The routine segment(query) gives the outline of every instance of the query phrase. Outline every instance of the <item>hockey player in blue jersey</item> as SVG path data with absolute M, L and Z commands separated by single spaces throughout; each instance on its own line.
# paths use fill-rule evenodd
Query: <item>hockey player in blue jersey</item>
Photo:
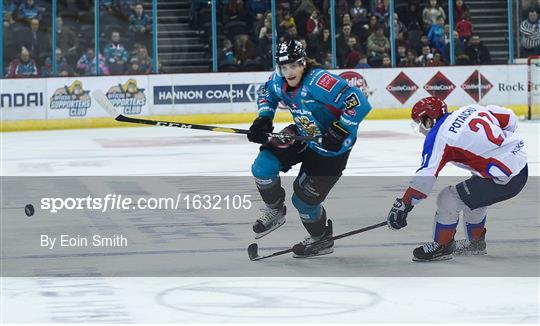
M 294 257 L 303 257 L 333 253 L 333 241 L 323 241 L 332 236 L 332 224 L 322 204 L 332 187 L 336 184 L 345 168 L 351 150 L 356 141 L 358 125 L 370 111 L 371 107 L 361 90 L 348 85 L 346 81 L 317 66 L 316 62 L 306 58 L 305 50 L 299 41 L 289 40 L 278 45 L 276 56 L 277 69 L 266 83 L 258 90 L 258 115 L 250 128 L 248 139 L 253 142 L 262 144 L 261 149 L 252 166 L 252 173 L 255 178 L 256 185 L 266 206 L 262 210 L 262 215 L 253 226 L 256 238 L 262 237 L 285 223 L 285 191 L 281 186 L 279 171 L 286 172 L 294 165 L 301 163 L 300 172 L 294 182 L 292 200 L 294 207 L 298 210 L 301 220 L 309 235 L 304 241 L 294 246 Z M 295 123 L 285 128 L 282 133 L 304 136 L 321 137 L 322 142 L 281 141 L 277 139 L 269 139 L 267 134 L 273 131 L 273 119 L 280 100 L 287 105 Z

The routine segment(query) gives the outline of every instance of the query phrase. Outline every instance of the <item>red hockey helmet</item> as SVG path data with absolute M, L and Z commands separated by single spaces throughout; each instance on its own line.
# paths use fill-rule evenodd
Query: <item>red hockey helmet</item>
M 447 106 L 445 102 L 438 98 L 434 97 L 427 97 L 422 99 L 415 104 L 412 109 L 411 116 L 414 121 L 418 122 L 423 123 L 426 117 L 436 120 L 443 116 L 443 115 L 447 113 Z

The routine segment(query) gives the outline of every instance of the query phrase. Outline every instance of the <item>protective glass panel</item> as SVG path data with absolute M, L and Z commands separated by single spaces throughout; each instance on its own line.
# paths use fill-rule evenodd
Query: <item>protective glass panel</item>
M 219 1 L 222 8 L 217 17 L 218 23 L 217 29 L 218 45 L 217 58 L 219 66 L 219 71 L 259 71 L 272 69 L 272 18 L 270 5 L 270 1 L 250 1 L 244 2 L 239 0 Z
M 152 72 L 152 67 L 153 61 L 151 56 L 153 52 L 152 41 L 152 2 L 141 2 L 133 0 L 125 0 L 123 1 L 104 1 L 100 2 L 99 20 L 100 50 L 105 63 L 102 67 L 100 64 L 100 74 L 109 75 L 136 74 L 147 74 Z
M 179 73 L 210 72 L 212 68 L 212 24 L 211 5 L 209 0 L 195 0 L 193 1 L 177 1 L 173 2 L 165 1 L 158 1 L 158 31 L 159 59 L 164 73 Z
M 40 76 L 44 67 L 46 57 L 50 56 L 52 35 L 52 7 L 50 1 L 34 0 L 14 1 L 16 0 L 3 0 L 3 66 L 4 76 L 11 78 L 35 77 Z
M 515 32 L 514 43 L 516 51 L 516 58 L 526 58 L 537 55 L 540 55 L 540 30 L 538 30 L 538 24 L 540 5 L 536 0 L 521 0 L 516 3 L 514 16 L 515 24 Z

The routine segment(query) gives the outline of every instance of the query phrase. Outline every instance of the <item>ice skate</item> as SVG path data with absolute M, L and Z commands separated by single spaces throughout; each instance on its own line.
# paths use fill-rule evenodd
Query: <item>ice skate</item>
M 333 233 L 332 221 L 329 218 L 328 223 L 324 232 L 322 235 L 317 237 L 311 236 L 306 237 L 303 241 L 293 246 L 293 257 L 298 258 L 304 258 L 309 257 L 330 254 L 335 250 L 333 249 L 334 241 L 332 240 L 324 240 L 332 237 Z
M 435 261 L 448 260 L 453 258 L 452 254 L 456 246 L 455 241 L 452 241 L 446 245 L 442 246 L 438 243 L 434 242 L 427 243 L 413 250 L 413 261 L 424 262 L 431 261 Z
M 456 241 L 456 248 L 453 255 L 483 255 L 487 254 L 486 247 L 485 236 L 486 230 L 484 229 L 482 236 L 478 239 L 469 241 L 468 239 L 464 239 Z
M 255 240 L 263 237 L 269 233 L 275 230 L 281 226 L 286 222 L 285 216 L 286 212 L 286 206 L 284 205 L 279 208 L 275 208 L 265 207 L 260 209 L 262 214 L 261 218 L 256 221 L 253 226 L 253 230 L 255 233 Z

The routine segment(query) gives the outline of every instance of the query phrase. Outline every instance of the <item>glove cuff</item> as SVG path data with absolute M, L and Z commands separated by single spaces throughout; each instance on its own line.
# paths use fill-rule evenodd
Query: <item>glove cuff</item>
M 411 211 L 414 207 L 412 204 L 408 203 L 406 203 L 403 199 L 402 197 L 401 199 L 400 199 L 405 207 L 405 212 L 407 212 L 407 213 Z

